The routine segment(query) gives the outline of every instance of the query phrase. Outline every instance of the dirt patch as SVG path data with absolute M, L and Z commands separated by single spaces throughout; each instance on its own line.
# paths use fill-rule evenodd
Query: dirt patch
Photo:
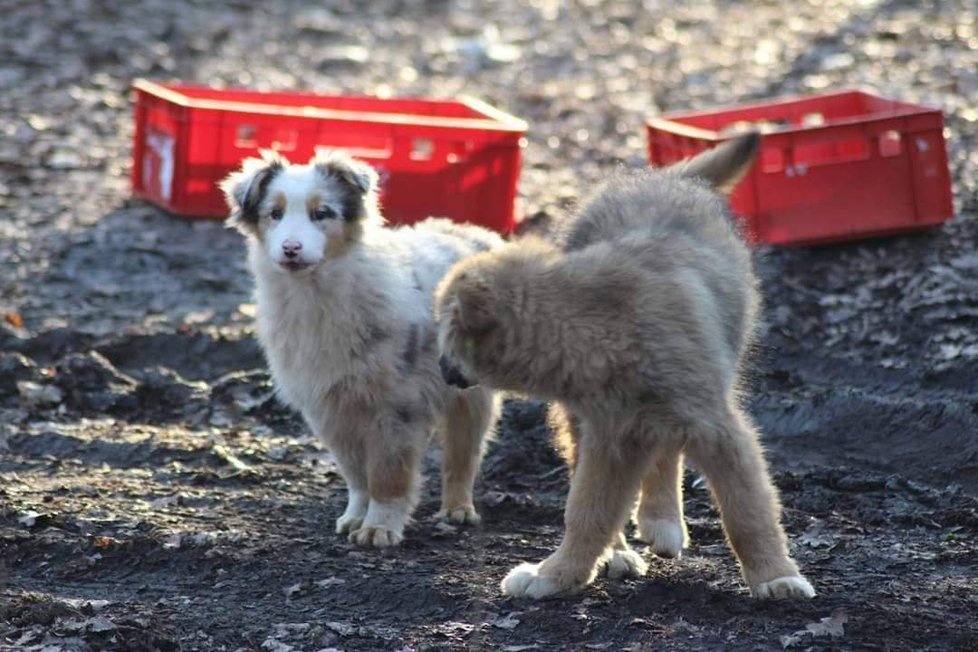
M 844 2 L 802 5 L 712 2 L 682 6 L 612 2 L 568 3 L 329 3 L 112 2 L 14 2 L 0 26 L 0 314 L 15 314 L 0 329 L 0 650 L 291 650 L 822 649 L 967 650 L 978 635 L 978 368 L 976 220 L 976 92 L 975 8 L 968 2 Z M 701 479 L 687 472 L 685 504 L 693 543 L 681 561 L 655 561 L 642 581 L 600 581 L 576 598 L 539 603 L 502 598 L 497 583 L 515 563 L 545 557 L 559 542 L 567 475 L 550 445 L 539 402 L 509 400 L 476 491 L 484 525 L 461 529 L 436 526 L 438 452 L 430 454 L 424 499 L 403 548 L 390 552 L 359 551 L 332 533 L 345 491 L 331 458 L 275 399 L 252 333 L 253 309 L 240 236 L 213 222 L 183 221 L 126 198 L 131 121 L 126 89 L 135 75 L 267 87 L 439 96 L 475 93 L 531 121 L 520 189 L 523 208 L 536 229 L 560 217 L 613 166 L 644 164 L 643 119 L 658 110 L 695 108 L 768 95 L 865 84 L 901 98 L 945 107 L 958 218 L 935 232 L 845 245 L 755 251 L 766 300 L 765 324 L 749 370 L 749 407 L 764 435 L 794 554 L 820 594 L 811 603 L 759 603 L 748 598 Z

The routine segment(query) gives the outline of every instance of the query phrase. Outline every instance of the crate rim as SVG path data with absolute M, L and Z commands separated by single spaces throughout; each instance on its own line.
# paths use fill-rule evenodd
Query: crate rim
M 777 104 L 836 97 L 853 93 L 858 93 L 882 100 L 893 102 L 901 107 L 893 112 L 877 116 L 871 115 L 836 120 L 826 124 L 810 126 L 801 125 L 780 129 L 776 132 L 764 136 L 778 136 L 802 133 L 811 133 L 843 126 L 861 125 L 872 121 L 923 115 L 943 114 L 942 109 L 924 104 L 914 104 L 890 99 L 867 87 L 856 86 L 833 91 L 814 94 L 797 94 L 778 96 L 765 100 L 731 104 L 700 111 L 681 111 L 669 112 L 648 118 L 645 123 L 648 128 L 665 131 L 679 135 L 719 143 L 735 137 L 739 134 L 727 134 L 687 124 L 679 121 L 687 118 L 714 115 L 741 110 L 762 109 Z
M 405 113 L 388 113 L 326 109 L 314 107 L 295 107 L 234 101 L 190 98 L 172 86 L 218 90 L 211 86 L 196 84 L 155 82 L 144 78 L 136 78 L 132 84 L 132 88 L 163 99 L 177 106 L 194 109 L 229 111 L 257 114 L 312 118 L 351 122 L 361 122 L 472 130 L 485 130 L 524 135 L 529 130 L 527 122 L 472 96 L 464 95 L 449 99 L 421 97 L 400 97 L 388 98 L 394 100 L 418 100 L 460 103 L 487 118 L 451 118 L 435 116 L 420 117 Z M 357 97 L 319 94 L 323 97 Z M 233 90 L 251 90 L 240 88 Z

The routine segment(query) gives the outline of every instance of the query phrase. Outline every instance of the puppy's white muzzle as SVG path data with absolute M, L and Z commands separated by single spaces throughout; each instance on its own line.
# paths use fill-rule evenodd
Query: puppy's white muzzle
M 266 244 L 268 256 L 282 269 L 289 272 L 298 272 L 311 268 L 322 260 L 327 240 L 326 234 L 315 226 L 302 211 L 288 213 L 271 227 L 266 234 Z

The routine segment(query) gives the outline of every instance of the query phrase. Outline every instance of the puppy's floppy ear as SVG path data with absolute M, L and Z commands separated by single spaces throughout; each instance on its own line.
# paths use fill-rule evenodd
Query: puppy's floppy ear
M 458 278 L 459 285 L 456 294 L 456 302 L 453 315 L 461 331 L 466 335 L 481 335 L 488 332 L 499 324 L 495 312 L 495 298 L 489 285 L 482 279 L 466 272 Z
M 706 181 L 718 192 L 729 193 L 750 169 L 756 159 L 760 149 L 761 135 L 756 132 L 751 132 L 721 144 L 690 159 L 677 163 L 669 168 L 686 177 L 697 177 Z
M 342 150 L 328 149 L 320 149 L 309 163 L 314 166 L 325 176 L 339 179 L 361 195 L 365 195 L 377 188 L 379 178 L 375 169 L 370 165 L 362 161 L 355 159 Z
M 225 225 L 243 230 L 252 230 L 259 220 L 258 210 L 272 179 L 288 165 L 288 161 L 272 150 L 262 150 L 261 154 L 262 158 L 251 158 L 243 160 L 241 169 L 228 175 L 219 185 L 231 211 Z
M 368 164 L 351 158 L 349 168 L 341 173 L 342 178 L 348 183 L 357 188 L 364 195 L 376 188 L 378 184 L 379 177 L 375 169 Z

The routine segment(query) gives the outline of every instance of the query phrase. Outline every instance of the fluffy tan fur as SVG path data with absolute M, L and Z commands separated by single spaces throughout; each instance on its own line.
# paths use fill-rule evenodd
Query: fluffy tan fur
M 558 245 L 529 239 L 459 262 L 444 278 L 435 297 L 443 368 L 464 379 L 551 399 L 558 440 L 573 470 L 565 514 L 565 537 L 556 551 L 540 564 L 524 564 L 511 571 L 501 584 L 505 593 L 540 598 L 576 590 L 590 583 L 603 563 L 615 574 L 641 574 L 646 569 L 620 534 L 640 492 L 643 496 L 636 515 L 640 534 L 662 556 L 677 556 L 686 539 L 681 503 L 682 455 L 688 455 L 708 479 L 728 537 L 752 594 L 758 597 L 812 597 L 814 592 L 788 554 L 776 492 L 769 479 L 755 429 L 738 404 L 738 373 L 757 320 L 759 297 L 748 250 L 732 225 L 726 201 L 715 189 L 732 187 L 757 156 L 758 138 L 752 134 L 673 169 L 626 174 L 611 180 L 569 224 Z

